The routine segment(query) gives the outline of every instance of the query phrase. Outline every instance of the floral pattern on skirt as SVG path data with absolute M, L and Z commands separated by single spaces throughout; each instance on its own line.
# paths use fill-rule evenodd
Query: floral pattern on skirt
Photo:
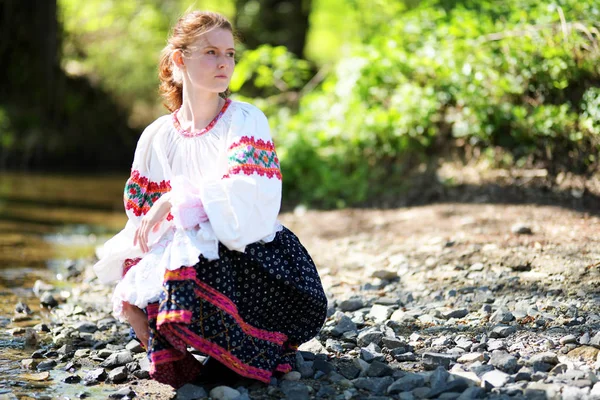
M 219 259 L 210 262 L 202 256 L 196 265 L 166 272 L 159 303 L 150 304 L 146 310 L 151 331 L 148 352 L 151 365 L 150 374 L 153 379 L 177 387 L 194 380 L 200 374 L 202 366 L 187 350 L 189 346 L 219 361 L 240 375 L 268 383 L 274 372 L 289 372 L 295 363 L 295 354 L 298 345 L 309 340 L 319 332 L 326 317 L 327 301 L 317 270 L 310 256 L 294 234 L 284 227 L 272 242 L 248 244 L 244 253 L 228 250 L 224 245 L 219 245 Z

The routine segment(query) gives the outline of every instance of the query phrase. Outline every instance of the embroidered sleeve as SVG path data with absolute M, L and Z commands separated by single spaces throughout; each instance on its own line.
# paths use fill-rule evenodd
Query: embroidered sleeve
M 279 163 L 270 134 L 268 122 L 264 114 L 255 108 L 249 108 L 241 132 L 230 132 L 229 143 L 227 147 L 228 169 L 222 179 L 203 182 L 200 194 L 204 207 L 212 228 L 220 242 L 230 249 L 243 252 L 246 245 L 256 242 L 271 235 L 275 230 L 281 199 L 281 175 Z
M 156 201 L 165 193 L 171 190 L 170 182 L 166 180 L 158 182 L 154 182 L 143 176 L 138 170 L 132 169 L 131 175 L 126 183 L 124 193 L 124 201 L 125 209 L 138 217 L 145 215 Z
M 228 151 L 228 162 L 229 168 L 227 176 L 238 174 L 244 174 L 249 175 L 256 174 L 270 178 L 282 179 L 279 162 L 273 142 L 246 136 L 243 136 L 230 145 Z

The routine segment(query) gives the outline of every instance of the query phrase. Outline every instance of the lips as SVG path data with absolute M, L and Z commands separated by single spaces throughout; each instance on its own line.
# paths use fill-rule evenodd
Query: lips
M 228 77 L 224 75 L 218 75 L 216 76 L 214 77 L 216 78 L 220 78 L 225 79 Z

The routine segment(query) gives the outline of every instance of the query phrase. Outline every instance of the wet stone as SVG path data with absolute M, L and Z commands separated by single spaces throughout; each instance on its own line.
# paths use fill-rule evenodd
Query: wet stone
M 80 332 L 91 333 L 95 333 L 98 329 L 97 325 L 91 322 L 87 321 L 82 321 L 75 323 L 73 326 L 74 329 Z
M 340 303 L 338 307 L 340 311 L 346 312 L 350 312 L 358 310 L 364 307 L 364 303 L 363 299 L 359 297 L 354 297 L 356 298 L 351 298 L 343 301 L 341 302 Z
M 124 387 L 111 394 L 107 397 L 112 398 L 118 399 L 125 398 L 131 398 L 135 397 L 135 392 L 129 387 Z
M 54 366 L 55 368 L 57 364 L 56 361 L 52 360 L 45 360 L 47 361 L 43 361 L 38 364 L 36 369 L 39 371 L 46 371 L 54 369 Z
M 69 384 L 76 384 L 80 382 L 81 381 L 81 377 L 78 375 L 69 375 L 62 380 L 62 382 Z
M 120 367 L 114 368 L 113 370 L 108 373 L 108 375 L 107 379 L 112 382 L 115 383 L 120 383 L 126 380 L 128 375 L 126 368 L 126 367 L 122 366 Z
M 283 381 L 280 386 L 281 391 L 286 395 L 286 399 L 295 400 L 309 400 L 309 392 L 308 387 L 304 384 L 300 382 L 290 381 Z M 212 390 L 211 392 L 211 398 L 212 396 Z
M 53 308 L 59 305 L 57 301 L 52 295 L 50 292 L 46 292 L 41 295 L 40 300 L 41 305 L 45 307 Z
M 99 365 L 106 368 L 113 368 L 125 365 L 133 360 L 131 353 L 128 351 L 121 351 L 116 353 L 111 354 L 105 361 Z
M 358 378 L 352 381 L 352 382 L 356 388 L 366 390 L 378 395 L 381 395 L 385 393 L 387 389 L 394 381 L 392 377 L 388 376 L 387 377 L 375 378 Z
M 84 377 L 84 384 L 89 385 L 98 383 L 105 380 L 107 376 L 106 371 L 102 368 L 98 368 L 88 372 Z
M 389 386 L 387 390 L 387 394 L 396 394 L 402 392 L 407 392 L 419 387 L 423 386 L 425 382 L 423 376 L 416 374 L 410 373 L 395 381 Z

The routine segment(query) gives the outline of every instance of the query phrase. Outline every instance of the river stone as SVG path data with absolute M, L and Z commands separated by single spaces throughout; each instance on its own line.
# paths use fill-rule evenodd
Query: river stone
M 39 371 L 46 371 L 54 369 L 54 366 L 55 368 L 57 364 L 56 361 L 52 360 L 45 360 L 47 361 L 43 361 L 38 364 L 36 369 Z
M 127 372 L 126 367 L 122 366 L 120 367 L 114 368 L 113 370 L 109 372 L 108 376 L 108 380 L 114 383 L 119 383 L 125 381 L 127 378 Z
M 528 360 L 527 361 L 528 365 L 533 365 L 537 363 L 543 363 L 547 364 L 554 365 L 558 364 L 558 359 L 556 353 L 552 352 L 542 352 L 544 353 L 539 353 L 534 355 Z
M 378 344 L 382 342 L 383 335 L 381 332 L 375 329 L 369 329 L 358 334 L 357 340 L 358 347 L 365 347 L 372 343 Z
M 68 384 L 76 384 L 80 382 L 81 381 L 81 377 L 79 375 L 73 374 L 75 375 L 70 375 L 66 377 L 61 381 Z
M 374 360 L 370 365 L 366 373 L 367 377 L 378 377 L 391 376 L 393 373 L 393 369 L 386 364 L 378 360 Z
M 403 347 L 407 347 L 408 345 L 407 343 L 399 339 L 391 337 L 383 337 L 382 340 L 382 345 L 387 348 L 391 350 Z
M 308 387 L 304 384 L 300 382 L 292 381 L 282 381 L 280 387 L 281 391 L 285 394 L 286 398 L 292 400 L 309 400 L 309 391 Z M 212 390 L 211 392 L 211 398 L 212 396 Z
M 42 306 L 52 308 L 58 306 L 58 302 L 57 301 L 52 295 L 50 292 L 44 292 L 41 296 L 40 298 L 40 302 Z
M 188 383 L 181 387 L 177 391 L 177 400 L 194 400 L 209 397 L 205 389 L 199 386 Z
M 343 359 L 339 362 L 337 366 L 339 373 L 343 376 L 348 379 L 356 379 L 363 370 L 359 364 L 354 361 L 359 359 L 355 358 L 351 360 L 353 361 Z M 359 360 L 366 364 L 366 367 L 364 367 L 364 371 L 368 370 L 369 364 L 361 360 Z
M 458 397 L 469 385 L 466 379 L 459 378 L 435 387 L 432 385 L 431 389 L 427 395 L 428 398 L 447 399 L 454 399 Z M 456 393 L 456 395 L 452 395 L 452 393 Z
M 32 370 L 36 368 L 39 362 L 39 360 L 37 359 L 25 359 L 21 360 L 21 366 L 26 369 L 30 369 Z
M 358 297 L 354 297 L 349 299 L 341 301 L 338 307 L 340 311 L 345 312 L 352 312 L 364 307 L 364 302 L 362 298 Z
M 135 397 L 135 392 L 129 387 L 123 387 L 111 394 L 107 397 L 112 398 L 120 399 L 123 398 L 130 398 L 128 399 Z
M 441 387 L 445 385 L 450 375 L 449 372 L 442 367 L 439 367 L 434 370 L 430 376 L 429 382 L 432 389 L 436 389 Z
M 299 381 L 301 378 L 301 373 L 297 371 L 291 371 L 287 373 L 282 377 L 282 380 L 295 381 Z
M 484 361 L 485 357 L 483 353 L 475 352 L 471 353 L 467 353 L 460 356 L 457 360 L 458 363 L 470 363 L 478 361 Z
M 361 389 L 367 390 L 375 394 L 380 395 L 385 394 L 386 390 L 394 381 L 393 377 L 387 376 L 388 377 L 374 378 L 358 378 L 352 381 L 352 382 L 356 388 Z
M 505 338 L 516 332 L 516 328 L 514 326 L 498 325 L 496 325 L 489 334 L 490 338 Z
M 382 323 L 389 319 L 389 318 L 393 312 L 392 308 L 384 305 L 378 304 L 374 304 L 371 308 L 368 317 L 372 319 L 377 323 Z
M 566 355 L 566 357 L 572 360 L 577 361 L 592 362 L 596 361 L 598 355 L 600 351 L 596 348 L 591 346 L 582 346 L 569 351 Z
M 91 322 L 87 321 L 82 321 L 75 323 L 73 326 L 74 329 L 80 332 L 91 333 L 95 333 L 98 329 L 97 325 Z
M 512 373 L 516 370 L 517 366 L 517 358 L 504 351 L 497 350 L 493 352 L 491 357 L 489 363 L 500 370 L 508 373 Z
M 446 369 L 450 369 L 450 364 L 458 358 L 456 355 L 440 353 L 427 352 L 422 355 L 423 359 L 423 363 L 426 369 L 434 369 L 440 366 Z
M 485 395 L 485 390 L 479 387 L 469 387 L 456 399 L 459 400 L 464 400 L 479 399 L 484 397 Z
M 497 370 L 493 370 L 486 373 L 481 377 L 483 382 L 487 382 L 493 387 L 501 387 L 505 385 L 510 381 L 511 377 L 507 373 Z
M 105 361 L 100 364 L 100 366 L 111 369 L 117 367 L 126 365 L 128 363 L 133 361 L 133 357 L 129 351 L 119 351 L 119 352 L 111 354 Z
M 331 332 L 332 336 L 338 337 L 342 336 L 344 333 L 357 330 L 357 326 L 352 320 L 351 318 L 342 313 L 336 314 L 337 323 Z
M 84 384 L 87 385 L 98 383 L 105 380 L 107 376 L 106 371 L 102 368 L 98 368 L 88 372 L 84 377 Z
M 571 334 L 564 336 L 559 340 L 559 341 L 561 345 L 564 345 L 574 343 L 572 344 L 577 343 L 577 339 L 575 335 Z
M 395 381 L 389 386 L 387 390 L 387 394 L 396 394 L 402 392 L 407 392 L 424 385 L 424 379 L 422 375 L 411 373 L 407 373 L 405 376 Z
M 469 313 L 470 312 L 466 309 L 457 309 L 453 310 L 450 310 L 442 313 L 442 316 L 446 319 L 452 319 L 450 318 L 460 319 L 466 317 Z
M 301 351 L 308 353 L 318 354 L 323 353 L 327 354 L 327 352 L 322 344 L 315 338 L 311 339 L 311 340 L 300 345 L 298 349 Z M 304 359 L 309 360 L 306 355 L 305 357 L 304 355 Z

